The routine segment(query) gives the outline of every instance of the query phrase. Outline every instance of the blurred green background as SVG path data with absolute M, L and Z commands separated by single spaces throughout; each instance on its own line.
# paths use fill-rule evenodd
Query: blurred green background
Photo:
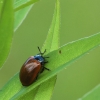
M 43 47 L 42 46 L 45 40 L 52 20 L 54 9 L 55 4 L 55 0 L 41 0 L 35 4 L 22 24 L 15 33 L 13 37 L 13 41 L 11 51 L 7 60 L 3 67 L 0 71 L 0 88 L 17 72 L 19 71 L 22 65 L 29 56 L 37 54 L 38 52 L 37 46 Z M 100 47 L 98 47 L 84 56 L 80 59 L 75 62 L 57 75 L 58 76 L 57 80 L 51 100 L 76 100 L 81 97 L 87 92 L 91 90 L 93 88 L 100 83 Z M 60 46 L 64 45 L 64 44 L 84 37 L 89 36 L 98 32 L 100 32 L 100 0 L 60 0 L 61 6 L 61 16 L 60 37 Z

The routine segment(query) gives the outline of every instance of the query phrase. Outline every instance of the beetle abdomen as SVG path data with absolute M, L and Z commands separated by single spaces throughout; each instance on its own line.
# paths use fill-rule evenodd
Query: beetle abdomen
M 30 57 L 23 65 L 20 71 L 20 80 L 23 85 L 23 86 L 27 86 L 33 83 L 36 79 L 40 71 L 41 67 L 41 63 L 32 57 Z

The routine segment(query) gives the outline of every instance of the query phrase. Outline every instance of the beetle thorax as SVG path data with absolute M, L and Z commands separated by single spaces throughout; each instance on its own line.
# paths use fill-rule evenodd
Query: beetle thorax
M 38 60 L 40 63 L 44 63 L 45 59 L 40 55 L 36 55 L 35 57 L 34 55 L 34 59 Z

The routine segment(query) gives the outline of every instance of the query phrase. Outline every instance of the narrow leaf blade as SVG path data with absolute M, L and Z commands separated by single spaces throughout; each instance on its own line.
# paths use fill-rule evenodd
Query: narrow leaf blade
M 59 0 L 56 0 L 55 10 L 54 13 L 52 22 L 51 26 L 49 30 L 48 36 L 46 40 L 42 49 L 46 49 L 47 51 L 47 53 L 52 51 L 58 49 L 59 45 L 59 33 L 60 19 L 60 4 Z M 38 89 L 37 93 L 34 99 L 35 100 L 46 100 L 44 99 L 49 100 L 50 100 L 54 87 L 56 82 L 57 76 L 55 76 L 51 78 L 45 82 L 40 85 Z
M 15 11 L 17 11 L 26 7 L 40 0 L 15 0 L 15 5 L 14 3 L 15 7 L 14 5 L 15 9 Z
M 0 18 L 0 67 L 3 65 L 8 56 L 10 49 L 12 41 L 13 31 L 13 22 L 14 18 L 13 7 L 13 1 L 12 0 L 6 1 L 6 0 L 3 2 L 3 6 Z
M 90 91 L 83 96 L 84 97 L 77 99 L 80 100 L 100 100 L 100 84 L 98 85 Z
M 15 12 L 15 18 L 14 31 L 16 31 L 23 21 L 26 17 L 28 13 L 32 7 L 33 5 L 26 7 L 20 10 Z

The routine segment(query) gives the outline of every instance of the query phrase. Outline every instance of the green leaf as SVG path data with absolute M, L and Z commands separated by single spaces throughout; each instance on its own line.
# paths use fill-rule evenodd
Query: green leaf
M 60 20 L 59 16 L 60 18 L 60 4 L 59 0 L 57 0 L 57 2 L 55 6 L 55 9 L 53 18 L 51 26 L 49 30 L 47 38 L 43 46 L 42 51 L 46 50 L 45 49 L 46 47 L 47 52 L 45 53 L 48 53 L 54 50 L 58 49 L 59 45 L 59 32 Z M 36 94 L 34 98 L 34 100 L 50 100 L 52 94 L 55 84 L 57 77 L 58 76 L 55 76 L 51 78 L 45 82 L 42 83 L 38 88 L 36 92 Z
M 100 100 L 100 84 L 98 85 L 93 89 L 87 93 L 81 98 L 77 99 L 80 100 Z
M 26 7 L 20 10 L 15 12 L 15 20 L 14 29 L 16 32 L 17 29 L 21 24 L 26 17 L 28 13 L 32 7 L 33 5 Z
M 14 28 L 15 32 L 17 29 L 21 24 L 26 17 L 28 13 L 32 7 L 33 5 L 23 7 L 25 6 L 22 5 L 26 3 L 26 5 L 28 1 L 29 3 L 29 0 L 15 0 L 14 7 L 14 8 L 18 8 L 21 7 L 21 8 L 15 11 L 15 23 Z M 33 3 L 34 3 L 34 2 L 33 1 Z
M 0 16 L 1 18 L 1 14 L 3 5 L 4 0 L 0 0 Z
M 0 93 L 0 99 L 9 100 L 9 99 L 12 100 L 17 100 L 21 98 L 22 99 L 24 99 L 20 97 L 25 96 L 28 98 L 29 94 L 33 100 L 32 95 L 31 96 L 30 93 L 32 94 L 32 91 L 34 95 L 35 94 L 33 90 L 34 89 L 36 89 L 37 91 L 37 87 L 40 85 L 41 86 L 42 87 L 38 90 L 38 91 L 41 91 L 41 88 L 42 88 L 43 91 L 43 86 L 42 86 L 41 85 L 43 85 L 42 83 L 48 81 L 46 80 L 50 80 L 53 77 L 59 72 L 63 69 L 68 65 L 75 61 L 76 60 L 81 57 L 92 49 L 98 46 L 99 44 L 100 46 L 100 33 L 93 35 L 92 36 L 81 39 L 67 44 L 61 47 L 57 50 L 55 49 L 57 49 L 56 45 L 58 45 L 58 43 L 55 43 L 55 45 L 56 46 L 51 46 L 52 43 L 49 45 L 53 48 L 51 49 L 50 50 L 50 51 L 49 50 L 49 46 L 47 49 L 47 52 L 49 52 L 47 55 L 44 56 L 49 56 L 50 58 L 48 59 L 49 63 L 45 66 L 47 67 L 52 71 L 46 71 L 39 76 L 38 80 L 31 85 L 32 86 L 26 87 L 22 86 L 19 80 L 19 73 L 16 74 L 2 89 Z M 49 30 L 53 30 L 53 34 L 55 32 L 56 28 L 52 29 L 52 28 Z M 46 46 L 44 46 L 43 49 L 44 50 Z M 55 84 L 51 85 L 50 83 L 50 86 L 54 86 L 53 85 Z M 54 41 L 53 35 L 52 36 L 52 37 Z M 40 95 L 39 95 L 40 98 L 42 96 Z M 50 92 L 52 89 L 52 87 L 51 88 Z M 44 89 L 43 93 L 45 91 Z M 50 98 L 48 97 L 47 97 L 45 98 Z M 49 85 L 48 87 L 50 88 Z M 50 33 L 52 33 L 51 31 Z M 38 96 L 38 94 L 36 95 Z M 58 41 L 58 38 L 57 39 Z M 26 94 L 28 95 L 25 95 Z M 52 52 L 51 51 L 50 53 L 51 50 Z
M 33 84 L 30 86 L 26 88 L 27 87 L 24 87 L 20 88 L 18 93 L 13 96 L 11 100 L 16 100 L 22 96 L 29 92 L 33 89 L 35 88 L 42 83 L 49 79 L 55 75 L 67 66 L 78 59 L 91 50 L 95 48 L 99 45 L 100 45 L 100 33 L 93 35 L 89 37 L 83 38 L 79 40 L 69 43 L 61 47 L 57 50 L 53 51 L 45 56 L 49 56 L 50 58 L 49 57 L 49 62 L 46 67 L 50 69 L 51 70 L 50 72 L 46 71 L 40 75 L 37 81 Z M 16 82 L 19 84 L 20 84 L 20 82 Z
M 1 3 L 3 3 L 2 8 L 1 14 L 0 17 L 0 67 L 3 65 L 8 56 L 10 49 L 12 41 L 13 31 L 13 22 L 14 18 L 13 7 L 13 1 L 11 0 L 7 1 L 9 0 L 3 0 L 5 1 Z
M 14 8 L 16 9 L 13 10 L 17 11 L 26 7 L 40 0 L 15 0 L 15 3 L 14 6 L 15 4 Z
M 20 82 L 18 77 L 18 73 L 2 88 L 2 92 L 0 92 L 0 98 L 3 98 L 5 100 L 9 100 L 12 96 L 12 99 L 10 100 L 18 100 L 18 98 L 19 98 L 32 90 L 42 83 L 49 79 L 55 75 L 70 64 L 75 61 L 79 58 L 81 57 L 88 52 L 93 49 L 100 45 L 100 33 L 97 33 L 97 34 L 84 38 L 80 39 L 76 41 L 71 42 L 61 47 L 57 50 L 55 50 L 46 55 L 50 57 L 48 61 L 49 61 L 49 62 L 46 67 L 50 69 L 52 71 L 46 71 L 39 76 L 38 80 L 31 85 L 27 87 L 22 86 Z M 7 96 L 4 96 L 8 93 L 9 93 L 8 97 L 10 98 L 7 98 Z
M 42 49 L 43 52 L 46 48 L 46 50 L 47 52 L 45 53 L 48 53 L 54 50 L 58 49 L 59 45 L 59 30 L 60 20 L 59 16 L 60 18 L 60 7 L 59 0 L 57 0 L 57 2 L 55 6 L 55 9 L 53 18 L 50 29 L 49 30 L 48 35 Z

